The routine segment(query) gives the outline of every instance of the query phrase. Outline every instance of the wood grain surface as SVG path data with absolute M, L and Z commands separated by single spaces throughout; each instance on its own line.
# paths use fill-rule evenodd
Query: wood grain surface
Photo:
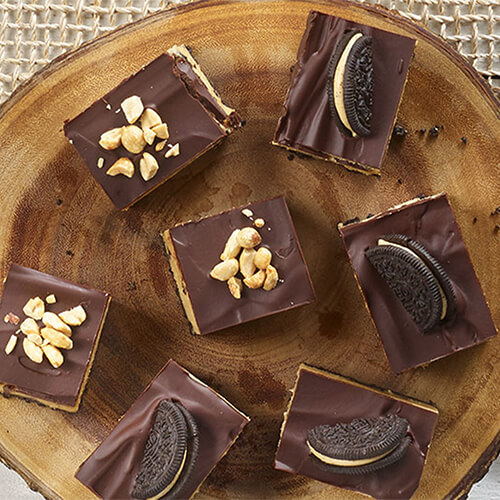
M 457 497 L 481 476 L 500 448 L 500 338 L 399 376 L 392 374 L 377 334 L 365 310 L 335 224 L 340 220 L 373 213 L 423 193 L 448 192 L 496 323 L 500 324 L 500 232 L 494 230 L 500 218 L 489 214 L 500 202 L 499 108 L 492 94 L 465 61 L 431 34 L 390 13 L 339 1 L 323 3 L 301 1 L 205 2 L 172 9 L 87 44 L 74 54 L 59 59 L 25 85 L 0 110 L 0 272 L 3 277 L 12 261 L 110 292 L 113 300 L 80 412 L 72 416 L 17 399 L 0 399 L 0 453 L 4 461 L 21 473 L 31 485 L 50 498 L 85 499 L 93 495 L 72 476 L 81 462 L 93 451 L 164 363 L 172 357 L 217 390 L 253 419 L 235 446 L 206 481 L 198 497 L 237 498 L 291 497 L 352 498 L 359 496 L 308 479 L 274 471 L 272 465 L 282 417 L 299 362 L 305 362 L 437 404 L 440 417 L 417 498 Z M 270 144 L 307 16 L 312 7 L 419 39 L 397 122 L 411 130 L 406 139 L 391 142 L 380 179 L 368 178 L 319 161 L 294 158 Z M 62 124 L 174 43 L 187 43 L 226 101 L 248 118 L 247 127 L 227 139 L 225 143 L 126 212 L 117 212 L 62 134 Z M 165 257 L 159 232 L 176 223 L 282 193 L 286 195 L 318 296 L 318 303 L 201 338 L 190 334 Z M 446 126 L 436 139 L 414 132 L 438 124 Z

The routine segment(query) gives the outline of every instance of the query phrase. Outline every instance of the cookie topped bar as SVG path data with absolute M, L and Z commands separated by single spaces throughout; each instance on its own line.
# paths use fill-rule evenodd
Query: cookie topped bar
M 434 406 L 388 391 L 363 384 L 343 376 L 318 369 L 302 364 L 299 369 L 289 405 L 285 413 L 274 465 L 276 469 L 295 474 L 300 474 L 338 487 L 360 492 L 378 498 L 409 499 L 418 487 L 435 426 L 438 418 L 438 411 Z
M 415 199 L 364 220 L 338 225 L 360 287 L 372 317 L 382 339 L 387 356 L 394 371 L 398 372 L 430 362 L 485 341 L 496 335 L 496 329 L 446 194 L 442 193 L 432 196 Z
M 105 293 L 72 283 L 38 271 L 13 264 L 4 283 L 0 308 L 0 340 L 5 345 L 0 354 L 0 392 L 7 396 L 14 395 L 33 400 L 53 408 L 73 412 L 78 410 L 96 352 L 111 297 Z
M 153 498 L 176 499 L 188 499 L 194 495 L 210 472 L 229 450 L 250 419 L 220 395 L 171 359 L 120 420 L 116 427 L 79 469 L 76 474 L 76 478 L 102 499 L 149 499 Z
M 184 168 L 199 156 L 216 145 L 228 134 L 244 123 L 235 111 L 224 104 L 185 45 L 174 46 L 99 100 L 78 116 L 65 124 L 64 129 L 66 135 L 85 162 L 90 171 L 119 210 L 127 208 Z
M 339 163 L 349 169 L 366 174 L 380 174 L 381 166 L 394 126 L 409 67 L 413 57 L 415 41 L 407 37 L 315 11 L 311 11 L 292 73 L 290 86 L 274 137 L 273 144 L 325 160 Z
M 182 303 L 195 334 L 206 334 L 313 302 L 315 294 L 290 214 L 284 198 L 279 197 L 254 203 L 193 222 L 181 224 L 164 232 L 163 236 L 170 264 Z

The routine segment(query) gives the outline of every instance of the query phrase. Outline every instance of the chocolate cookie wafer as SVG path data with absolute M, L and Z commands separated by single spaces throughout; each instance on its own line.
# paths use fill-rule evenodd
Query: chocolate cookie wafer
M 342 133 L 351 137 L 370 135 L 371 129 L 373 98 L 373 77 L 372 38 L 356 31 L 347 31 L 337 45 L 329 63 L 327 83 L 327 89 L 331 113 L 337 126 Z
M 188 411 L 181 405 L 168 400 L 163 400 L 159 404 L 145 447 L 142 461 L 132 493 L 133 497 L 139 499 L 162 498 L 175 498 L 188 480 L 196 461 L 198 450 L 198 432 L 196 423 Z
M 429 332 L 441 321 L 451 317 L 455 311 L 455 296 L 452 284 L 442 267 L 429 253 L 423 245 L 403 235 L 389 235 L 379 239 L 376 247 L 368 249 L 364 254 L 400 300 L 407 311 L 423 333 Z
M 307 441 L 310 452 L 322 467 L 327 467 L 330 472 L 353 474 L 359 474 L 374 471 L 390 465 L 398 461 L 405 453 L 411 441 L 408 435 L 409 425 L 407 420 L 396 415 L 392 414 L 387 416 L 357 419 L 347 423 L 339 423 L 333 426 L 329 425 L 316 426 L 308 432 Z

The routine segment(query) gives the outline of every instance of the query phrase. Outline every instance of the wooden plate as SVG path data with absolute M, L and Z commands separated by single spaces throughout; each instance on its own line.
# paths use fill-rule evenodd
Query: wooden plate
M 139 23 L 118 30 L 53 63 L 24 86 L 0 109 L 0 217 L 0 270 L 2 277 L 12 261 L 111 292 L 113 301 L 81 410 L 74 416 L 14 399 L 0 399 L 0 452 L 4 460 L 46 496 L 84 499 L 93 495 L 72 477 L 79 464 L 91 453 L 158 370 L 171 356 L 214 387 L 254 419 L 233 449 L 204 484 L 200 497 L 237 498 L 290 497 L 353 498 L 358 495 L 273 470 L 272 462 L 282 416 L 299 362 L 306 362 L 438 404 L 441 414 L 417 498 L 458 496 L 483 474 L 500 447 L 500 338 L 399 376 L 392 374 L 376 332 L 366 312 L 335 225 L 340 220 L 381 210 L 420 194 L 447 190 L 496 322 L 500 323 L 500 234 L 493 229 L 500 219 L 489 214 L 500 202 L 499 109 L 480 77 L 451 49 L 428 32 L 388 12 L 337 1 L 327 3 L 267 1 L 249 3 L 214 1 L 174 8 Z M 391 143 L 380 180 L 350 173 L 340 167 L 313 160 L 287 160 L 288 153 L 270 144 L 308 11 L 314 8 L 417 38 L 418 44 L 398 120 L 412 131 L 407 138 Z M 125 213 L 117 212 L 61 133 L 62 124 L 172 44 L 187 42 L 226 100 L 248 118 L 247 128 Z M 159 232 L 179 222 L 282 193 L 286 194 L 318 295 L 316 304 L 201 338 L 191 335 L 169 273 Z M 444 131 L 435 139 L 420 136 L 415 130 L 444 123 Z

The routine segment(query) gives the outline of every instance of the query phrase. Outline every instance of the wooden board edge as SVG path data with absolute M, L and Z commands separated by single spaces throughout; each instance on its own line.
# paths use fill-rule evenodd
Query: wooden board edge
M 41 481 L 30 471 L 22 466 L 18 460 L 0 443 L 0 460 L 7 468 L 16 473 L 24 480 L 31 491 L 39 493 L 47 500 L 64 500 L 58 495 L 42 481 Z
M 482 479 L 488 472 L 491 465 L 500 455 L 500 430 L 492 442 L 486 449 L 480 457 L 458 484 L 445 496 L 446 500 L 458 499 L 459 500 L 465 500 L 473 485 Z
M 111 31 L 86 42 L 77 48 L 61 54 L 19 86 L 12 94 L 9 99 L 0 106 L 0 120 L 8 110 L 42 80 L 54 72 L 71 58 L 81 56 L 97 45 L 113 40 L 124 32 L 133 32 L 158 20 L 163 17 L 167 18 L 196 9 L 202 9 L 238 3 L 248 3 L 249 0 L 187 0 L 187 2 L 181 5 L 172 4 L 163 10 L 155 13 L 143 19 L 121 25 Z M 326 6 L 330 5 L 367 11 L 379 15 L 397 25 L 401 26 L 422 37 L 437 49 L 442 52 L 460 68 L 471 82 L 486 99 L 494 112 L 500 117 L 500 90 L 494 90 L 465 57 L 460 54 L 448 43 L 438 35 L 431 32 L 421 23 L 407 19 L 393 9 L 391 10 L 382 6 L 363 4 L 350 0 L 286 0 L 290 2 L 304 2 L 311 3 L 311 8 L 317 8 L 322 4 Z M 267 0 L 251 0 L 255 3 L 271 3 Z

